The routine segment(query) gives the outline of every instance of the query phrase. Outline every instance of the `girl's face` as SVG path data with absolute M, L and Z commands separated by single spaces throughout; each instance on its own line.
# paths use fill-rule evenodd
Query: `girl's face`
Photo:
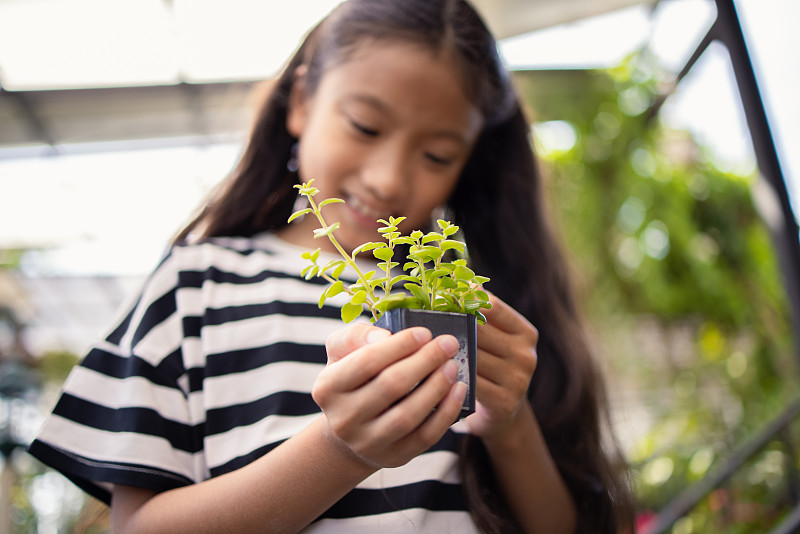
M 337 64 L 324 73 L 313 96 L 304 94 L 305 67 L 299 68 L 287 116 L 287 128 L 299 141 L 299 173 L 303 181 L 313 180 L 320 192 L 315 198 L 316 202 L 332 197 L 344 199 L 347 204 L 331 204 L 322 209 L 326 223 L 341 222 L 335 236 L 348 252 L 363 242 L 379 240 L 377 220 L 397 216 L 407 217 L 400 229 L 405 232 L 428 226 L 433 209 L 445 203 L 453 191 L 483 125 L 481 114 L 463 92 L 461 74 L 448 54 L 435 55 L 424 47 L 414 44 L 369 42 L 354 53 L 345 63 Z M 313 239 L 313 230 L 319 226 L 315 217 L 307 216 L 301 222 L 288 226 L 281 235 L 288 240 L 304 246 L 331 248 L 327 239 Z

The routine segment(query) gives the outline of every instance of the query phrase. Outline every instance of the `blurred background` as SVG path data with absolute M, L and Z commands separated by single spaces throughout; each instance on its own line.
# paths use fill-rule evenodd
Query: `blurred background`
M 793 25 L 800 19 L 800 2 L 788 0 L 476 0 L 475 4 L 500 40 L 500 50 L 530 111 L 534 144 L 540 154 L 559 231 L 574 260 L 582 301 L 609 378 L 614 421 L 635 477 L 639 533 L 793 533 L 800 522 L 798 359 L 800 250 L 796 215 L 800 194 L 800 34 Z M 65 376 L 157 262 L 168 241 L 236 162 L 249 126 L 255 96 L 268 85 L 308 29 L 339 1 L 207 0 L 0 0 L 0 463 L 0 533 L 107 532 L 103 508 L 23 452 L 53 404 Z

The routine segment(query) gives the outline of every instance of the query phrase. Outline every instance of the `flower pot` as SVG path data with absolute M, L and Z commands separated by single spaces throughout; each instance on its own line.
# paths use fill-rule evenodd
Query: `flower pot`
M 415 326 L 422 326 L 428 328 L 434 336 L 445 334 L 453 335 L 459 342 L 459 349 L 454 359 L 458 365 L 458 373 L 457 380 L 467 385 L 467 393 L 459 417 L 464 418 L 475 411 L 475 392 L 477 348 L 477 317 L 471 314 L 453 313 L 416 309 L 396 308 L 388 311 L 381 316 L 375 325 L 395 333 L 403 329 Z

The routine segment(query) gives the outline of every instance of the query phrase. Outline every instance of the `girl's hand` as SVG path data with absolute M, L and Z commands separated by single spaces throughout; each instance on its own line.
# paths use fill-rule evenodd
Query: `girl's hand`
M 452 358 L 457 353 L 458 343 L 453 336 L 440 336 L 433 340 L 430 331 L 424 328 L 411 328 L 393 335 L 384 330 L 364 324 L 356 324 L 332 334 L 327 341 L 328 365 L 320 374 L 312 389 L 312 396 L 324 413 L 330 436 L 365 463 L 375 468 L 401 466 L 436 443 L 458 416 L 465 393 L 464 385 L 456 381 L 457 367 Z
M 527 390 L 537 365 L 536 347 L 538 340 L 538 330 L 519 313 L 494 295 L 489 295 L 493 307 L 485 312 L 487 324 L 478 326 L 478 357 L 476 391 L 477 401 L 475 413 L 465 419 L 471 433 L 482 438 L 501 438 L 517 423 L 523 419 L 524 411 L 528 409 Z

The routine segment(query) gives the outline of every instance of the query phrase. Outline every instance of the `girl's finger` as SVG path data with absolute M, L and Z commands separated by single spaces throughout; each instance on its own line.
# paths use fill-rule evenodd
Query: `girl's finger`
M 432 335 L 428 329 L 419 327 L 404 330 L 377 342 L 360 347 L 346 357 L 331 364 L 320 378 L 332 381 L 328 386 L 337 391 L 351 391 L 360 387 L 374 378 L 387 367 L 415 352 L 431 339 Z
M 365 323 L 357 323 L 336 331 L 329 336 L 326 341 L 326 350 L 328 358 L 328 362 L 332 363 L 339 360 L 358 349 L 366 345 L 377 342 L 390 336 L 392 334 L 388 331 Z
M 438 402 L 451 385 L 457 374 L 456 368 L 449 375 L 445 373 L 450 367 L 444 368 L 458 350 L 458 341 L 452 336 L 440 336 L 428 343 L 415 353 L 395 363 L 381 371 L 378 376 L 353 393 L 353 398 L 362 405 L 361 416 L 368 419 L 376 418 L 385 411 L 390 410 L 393 405 L 403 405 L 409 412 L 420 413 L 423 419 Z M 400 434 L 408 432 L 404 425 L 400 425 Z
M 493 353 L 482 349 L 478 349 L 477 359 L 478 363 L 478 367 L 477 374 L 484 379 L 497 384 L 502 383 L 507 367 L 507 363 Z
M 482 383 L 486 386 L 490 385 L 496 388 L 516 399 L 521 398 L 527 392 L 536 364 L 536 359 L 513 366 L 497 357 L 489 357 L 481 361 L 477 376 L 476 389 L 477 399 L 482 402 L 485 400 L 484 391 L 479 387 Z
M 494 327 L 506 332 L 513 333 L 517 331 L 521 325 L 529 324 L 526 318 L 509 305 L 497 297 L 493 294 L 489 293 L 489 297 L 493 308 L 483 311 L 487 319 L 487 325 L 481 325 L 481 329 L 491 324 Z
M 445 432 L 456 420 L 461 410 L 466 393 L 466 385 L 462 382 L 456 382 L 451 384 L 439 398 L 439 402 L 431 407 L 426 417 L 422 417 L 411 432 L 397 441 L 395 445 L 397 452 L 408 456 L 409 451 L 419 454 L 415 451 L 427 450 L 437 442 Z M 404 424 L 399 417 L 387 417 L 388 425 Z

